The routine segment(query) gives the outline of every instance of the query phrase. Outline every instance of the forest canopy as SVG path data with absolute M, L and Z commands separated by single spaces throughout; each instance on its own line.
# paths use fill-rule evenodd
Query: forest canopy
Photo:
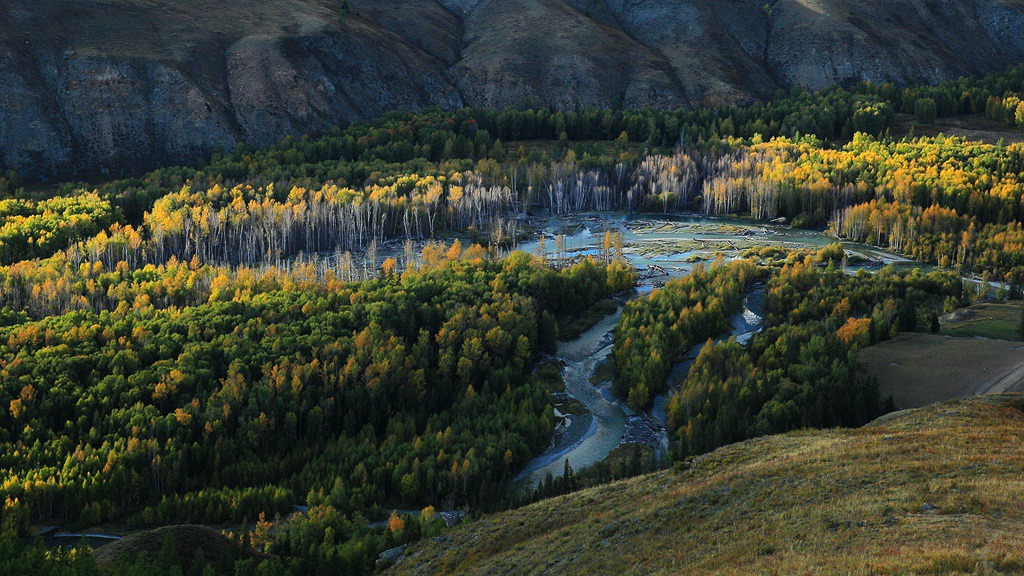
M 619 261 L 607 264 L 587 260 L 557 271 L 521 252 L 498 262 L 476 246 L 464 251 L 456 244 L 418 268 L 355 284 L 306 270 L 254 274 L 178 265 L 106 276 L 117 299 L 35 320 L 15 315 L 0 330 L 0 405 L 0 496 L 5 530 L 18 532 L 33 521 L 66 517 L 87 525 L 122 517 L 141 527 L 174 523 L 238 524 L 265 515 L 287 514 L 298 504 L 323 508 L 327 514 L 373 516 L 391 508 L 454 507 L 500 499 L 510 475 L 548 441 L 553 421 L 546 385 L 530 377 L 533 356 L 553 349 L 556 315 L 576 312 L 604 296 L 631 288 L 636 274 Z M 371 569 L 378 542 L 361 555 L 331 560 L 340 571 Z M 167 281 L 181 297 L 171 302 L 154 302 L 145 293 L 152 282 Z M 285 533 L 274 546 L 296 546 Z

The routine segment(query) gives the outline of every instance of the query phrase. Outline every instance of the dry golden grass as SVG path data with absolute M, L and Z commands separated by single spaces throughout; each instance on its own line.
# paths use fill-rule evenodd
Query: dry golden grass
M 691 462 L 685 469 L 662 472 L 542 502 L 526 508 L 484 518 L 454 532 L 449 541 L 421 543 L 392 571 L 397 574 L 952 574 L 1024 573 L 1024 396 L 1004 395 L 973 398 L 891 415 L 862 429 L 796 432 L 728 446 Z

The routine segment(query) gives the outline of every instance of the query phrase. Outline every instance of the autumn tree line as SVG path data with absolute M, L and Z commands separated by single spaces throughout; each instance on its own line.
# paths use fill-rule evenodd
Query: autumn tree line
M 1024 215 L 1024 144 L 991 145 L 947 137 L 892 141 L 858 135 L 849 143 L 835 149 L 814 138 L 722 141 L 717 152 L 680 151 L 647 156 L 633 167 L 621 162 L 605 168 L 588 166 L 571 153 L 557 163 L 506 168 L 492 160 L 478 162 L 471 171 L 385 178 L 360 190 L 329 184 L 318 190 L 293 187 L 283 196 L 273 184 L 264 189 L 245 185 L 196 191 L 188 185 L 157 200 L 138 226 L 116 222 L 118 211 L 95 194 L 42 201 L 4 200 L 8 217 L 0 231 L 0 261 L 49 256 L 61 249 L 73 264 L 102 262 L 109 270 L 122 260 L 132 267 L 195 259 L 208 263 L 253 266 L 269 262 L 279 265 L 301 255 L 344 255 L 353 252 L 369 257 L 376 269 L 378 248 L 389 242 L 420 242 L 453 233 L 468 234 L 492 245 L 513 245 L 521 235 L 522 216 L 537 205 L 558 214 L 613 209 L 672 211 L 699 208 L 712 215 L 745 214 L 764 221 L 784 217 L 795 226 L 825 227 L 842 238 L 871 243 L 917 259 L 1020 284 L 1023 274 L 1020 222 Z
M 873 244 L 913 258 L 945 267 L 1005 280 L 1018 287 L 1024 280 L 1024 236 L 1020 226 L 1024 215 L 1024 144 L 992 145 L 943 136 L 900 141 L 878 140 L 861 134 L 845 145 L 832 149 L 813 139 L 756 141 L 720 158 L 721 172 L 703 182 L 704 210 L 710 214 L 749 213 L 768 220 L 779 216 L 791 218 L 794 225 L 827 226 L 833 234 L 846 239 Z
M 263 272 L 176 263 L 133 270 L 123 262 L 113 272 L 85 264 L 59 277 L 92 295 L 71 311 L 4 309 L 0 329 L 0 467 L 0 523 L 15 534 L 41 519 L 73 521 L 86 526 L 117 518 L 142 527 L 184 522 L 241 524 L 288 513 L 299 503 L 348 519 L 373 517 L 390 508 L 473 507 L 501 501 L 510 477 L 549 440 L 553 419 L 547 387 L 530 376 L 533 357 L 554 347 L 558 316 L 577 312 L 602 297 L 632 287 L 636 273 L 622 262 L 598 263 L 588 259 L 557 271 L 523 252 L 498 262 L 482 249 L 453 247 L 423 256 L 423 265 L 354 284 L 309 268 Z M 326 550 L 359 549 L 361 553 L 330 565 L 346 573 L 366 573 L 385 541 L 365 530 L 351 530 L 352 538 L 371 538 L 359 546 L 333 531 L 317 544 Z
M 908 88 L 864 83 L 812 93 L 799 89 L 779 93 L 770 102 L 711 110 L 559 110 L 530 109 L 397 112 L 313 138 L 285 138 L 278 144 L 258 151 L 242 146 L 229 153 L 215 155 L 200 167 L 172 167 L 91 188 L 68 182 L 46 192 L 23 190 L 16 174 L 3 173 L 0 196 L 15 196 L 1 207 L 0 265 L 74 247 L 83 259 L 163 264 L 172 256 L 182 262 L 196 256 L 209 263 L 249 265 L 309 253 L 371 251 L 390 239 L 423 240 L 467 231 L 482 242 L 512 245 L 521 233 L 520 218 L 532 209 L 563 213 L 593 210 L 703 210 L 711 214 L 742 213 L 767 221 L 783 215 L 799 226 L 823 226 L 832 221 L 843 234 L 843 212 L 874 200 L 891 202 L 907 179 L 918 180 L 909 208 L 954 210 L 964 229 L 941 234 L 954 235 L 997 219 L 1001 225 L 1019 219 L 1019 190 L 1012 175 L 1019 172 L 1019 147 L 1000 147 L 994 152 L 961 143 L 956 166 L 936 176 L 928 172 L 934 146 L 957 146 L 930 140 L 898 142 L 881 139 L 876 147 L 907 147 L 920 162 L 888 179 L 873 176 L 905 158 L 878 158 L 862 152 L 868 136 L 885 136 L 897 113 L 916 114 L 923 106 L 937 117 L 986 113 L 994 117 L 1015 116 L 1024 83 L 1024 66 L 997 75 Z M 902 251 L 909 219 L 901 217 L 895 234 L 877 235 L 883 245 L 893 236 L 892 248 Z M 940 263 L 945 240 L 924 238 L 926 258 Z M 833 157 L 830 142 L 854 139 L 853 158 Z M 952 189 L 965 198 L 927 197 L 934 187 Z M 999 262 L 992 273 L 1005 277 L 1017 264 Z M 978 167 L 974 155 L 1005 157 Z M 814 154 L 792 153 L 791 143 L 812 148 Z M 871 241 L 872 236 L 849 234 L 849 238 Z
M 859 426 L 889 409 L 879 395 L 877 383 L 858 370 L 856 351 L 897 334 L 924 326 L 948 301 L 959 302 L 966 296 L 961 278 L 952 272 L 898 272 L 889 267 L 873 275 L 861 270 L 851 275 L 842 270 L 844 252 L 838 243 L 813 254 L 789 253 L 781 263 L 755 265 L 753 260 L 719 263 L 672 282 L 649 297 L 632 302 L 620 319 L 613 348 L 617 389 L 627 390 L 634 409 L 647 407 L 641 392 L 665 392 L 670 364 L 701 339 L 706 339 L 679 390 L 672 391 L 666 410 L 675 436 L 674 457 L 679 458 L 700 454 L 732 442 L 807 427 Z M 715 340 L 728 332 L 728 318 L 740 309 L 743 284 L 766 276 L 762 329 L 744 346 L 732 338 Z
M 0 263 L 10 263 L 33 258 L 46 258 L 76 242 L 89 239 L 117 222 L 118 211 L 111 206 L 109 200 L 101 199 L 96 193 L 86 193 L 80 195 L 56 197 L 39 201 L 16 198 L 0 199 Z

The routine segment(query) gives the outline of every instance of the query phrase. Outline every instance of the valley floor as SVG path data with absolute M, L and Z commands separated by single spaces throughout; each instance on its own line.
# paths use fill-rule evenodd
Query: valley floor
M 936 402 L 979 394 L 1006 392 L 1024 392 L 1024 343 L 976 338 L 955 338 L 933 334 L 904 333 L 893 339 L 862 350 L 859 357 L 868 372 L 878 378 L 882 397 L 892 395 L 897 409 L 915 408 Z
M 1017 340 L 1023 302 L 1018 301 L 982 302 L 945 316 L 938 334 L 903 333 L 892 339 L 862 350 L 859 354 L 861 365 L 878 380 L 882 397 L 892 395 L 897 409 L 915 408 L 938 402 L 981 394 L 1024 392 L 1024 343 Z

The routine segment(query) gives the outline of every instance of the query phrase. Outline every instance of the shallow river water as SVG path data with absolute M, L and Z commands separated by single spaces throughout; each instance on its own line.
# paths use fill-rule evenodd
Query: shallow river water
M 819 231 L 798 229 L 733 218 L 716 218 L 698 215 L 664 215 L 604 213 L 549 218 L 535 221 L 535 226 L 544 232 L 544 252 L 550 257 L 554 256 L 556 234 L 562 233 L 566 253 L 570 256 L 600 253 L 605 231 L 621 232 L 625 257 L 642 272 L 652 266 L 664 269 L 673 276 L 691 271 L 698 262 L 712 259 L 720 252 L 728 258 L 737 256 L 745 249 L 764 246 L 819 249 L 839 241 L 835 237 Z M 848 252 L 873 262 L 907 267 L 920 266 L 917 262 L 881 249 L 852 242 L 842 242 Z M 518 250 L 540 253 L 540 239 L 535 239 L 517 246 Z
M 557 354 L 563 365 L 563 376 L 567 393 L 585 405 L 592 415 L 589 419 L 576 417 L 568 432 L 561 435 L 562 443 L 557 442 L 541 455 L 531 461 L 515 480 L 533 485 L 543 480 L 549 471 L 556 477 L 563 473 L 565 459 L 575 471 L 602 460 L 619 445 L 628 420 L 626 409 L 622 403 L 591 384 L 591 376 L 598 365 L 608 357 L 611 351 L 611 334 L 621 314 L 621 310 L 607 317 L 572 342 L 559 342 Z M 572 426 L 586 426 L 585 430 L 573 430 Z

